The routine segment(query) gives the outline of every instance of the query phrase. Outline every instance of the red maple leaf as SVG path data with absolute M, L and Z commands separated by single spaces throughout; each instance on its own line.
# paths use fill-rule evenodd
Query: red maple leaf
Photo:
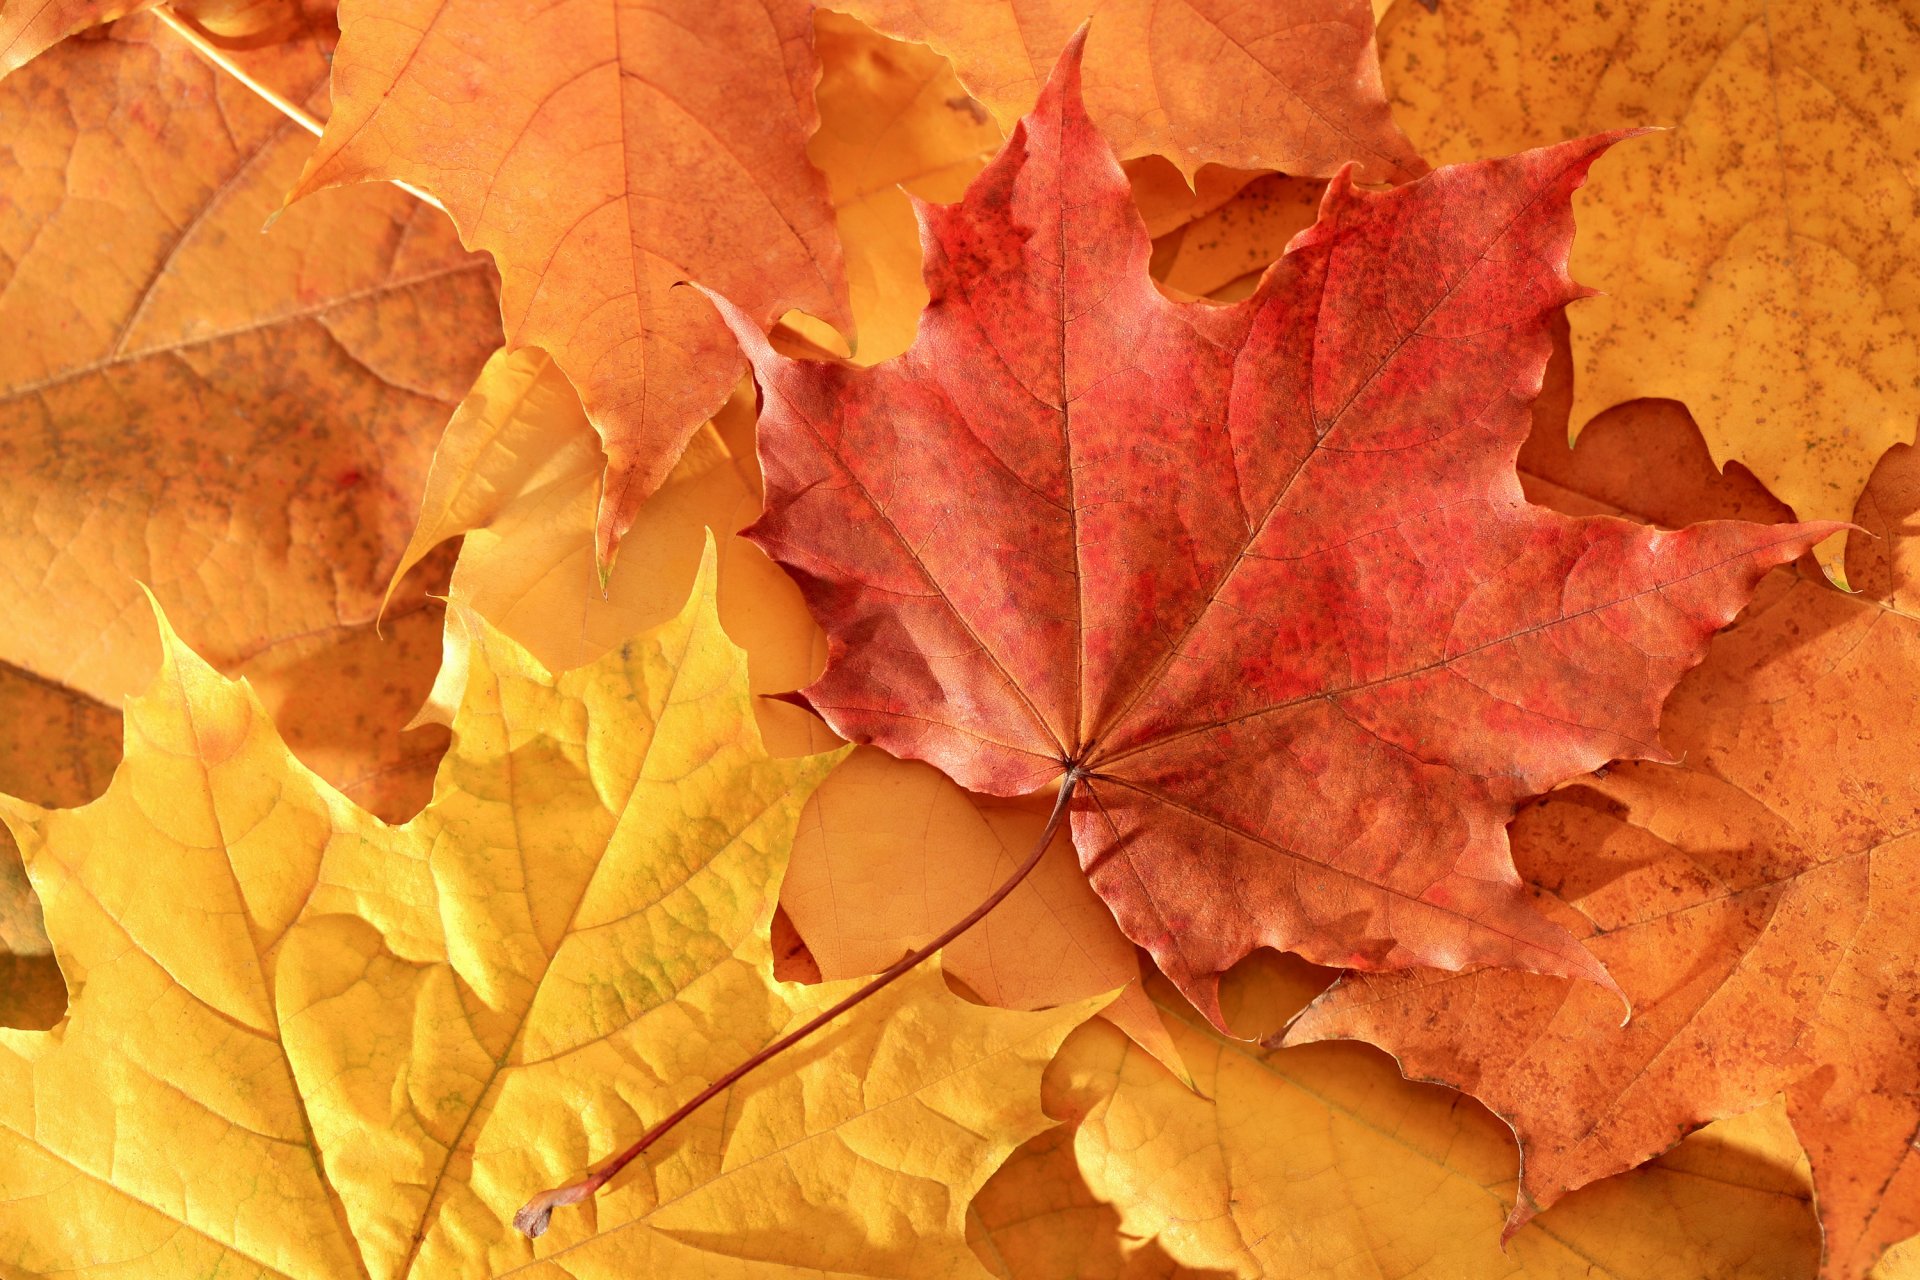
M 805 696 L 841 735 L 932 763 L 972 790 L 1017 795 L 1077 769 L 1071 828 L 1079 860 L 1121 925 L 1217 1024 L 1216 976 L 1263 944 L 1347 968 L 1502 965 L 1611 982 L 1571 935 L 1535 912 L 1514 873 L 1504 828 L 1518 799 L 1619 757 L 1664 758 L 1655 738 L 1661 700 L 1772 565 L 1792 559 L 1835 527 L 1717 522 L 1665 533 L 1615 519 L 1572 519 L 1526 503 L 1513 466 L 1549 353 L 1548 318 L 1579 293 L 1567 273 L 1572 193 L 1615 134 L 1444 170 L 1380 195 L 1335 178 L 1319 215 L 1245 301 L 1228 307 L 1166 299 L 1148 277 L 1149 241 L 1120 170 L 1079 104 L 1077 39 L 1034 110 L 958 205 L 921 209 L 930 300 L 912 350 L 872 369 L 779 357 L 747 318 L 721 304 L 759 377 L 767 512 L 748 533 L 795 576 L 831 642 L 828 670 Z

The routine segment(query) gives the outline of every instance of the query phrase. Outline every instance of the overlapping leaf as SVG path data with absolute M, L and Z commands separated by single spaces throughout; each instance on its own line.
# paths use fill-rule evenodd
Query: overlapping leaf
M 447 426 L 429 473 L 418 524 L 401 563 L 404 568 L 447 539 L 464 538 L 451 584 L 451 597 L 488 618 L 554 671 L 570 670 L 596 660 L 638 630 L 671 615 L 685 597 L 709 527 L 724 532 L 750 518 L 755 498 L 727 438 L 750 428 L 751 403 L 738 397 L 696 435 L 666 483 L 642 509 L 630 534 L 645 553 L 614 569 L 602 593 L 595 568 L 593 530 L 604 455 L 571 387 L 549 357 L 534 351 L 494 355 Z M 755 692 L 777 693 L 804 679 L 812 632 L 785 582 L 751 548 L 727 538 L 722 544 L 721 616 L 753 652 L 762 647 L 754 623 L 763 620 L 773 642 L 753 673 Z M 447 655 L 427 718 L 448 720 L 463 697 L 466 635 L 450 627 Z M 783 753 L 812 749 L 767 721 Z M 799 670 L 783 669 L 778 656 L 791 649 L 799 653 Z
M 163 673 L 129 708 L 128 759 L 100 802 L 54 813 L 7 801 L 63 963 L 79 990 L 70 1019 L 53 1032 L 0 1034 L 0 1258 L 28 1271 L 100 1271 L 135 1263 L 153 1275 L 264 1267 L 291 1276 L 497 1274 L 532 1260 L 506 1220 L 521 1201 L 631 1138 L 718 1072 L 843 992 L 773 983 L 764 935 L 794 821 L 834 756 L 769 760 L 753 731 L 743 656 L 719 631 L 711 559 L 683 613 L 585 670 L 556 678 L 478 620 L 467 695 L 431 807 L 405 827 L 385 827 L 294 762 L 245 686 L 225 681 L 169 636 Z M 1038 1015 L 986 1010 L 946 995 L 929 972 L 767 1080 L 734 1090 L 587 1211 L 557 1220 L 539 1250 L 567 1274 L 779 1274 L 778 1265 L 906 1276 L 971 1272 L 961 1219 L 973 1186 L 1039 1126 L 1037 1071 L 1088 1005 Z
M 442 413 L 498 333 L 485 273 L 389 190 L 254 230 L 284 185 L 297 140 L 138 21 L 16 75 L 0 129 L 0 443 L 23 476 L 0 700 L 25 726 L 0 787 L 74 804 L 99 789 L 111 711 L 150 645 L 135 575 L 228 672 L 257 676 L 263 703 L 165 640 L 166 669 L 133 707 L 131 757 L 112 793 L 69 814 L 17 806 L 77 1004 L 49 1034 L 0 1033 L 0 1271 L 492 1275 L 529 1268 L 504 1215 L 532 1189 L 576 1174 L 717 1072 L 841 993 L 773 981 L 766 937 L 785 848 L 798 841 L 772 945 L 827 978 L 875 970 L 961 912 L 1010 867 L 1041 824 L 1023 791 L 1064 768 L 1087 771 L 1072 840 L 949 958 L 948 975 L 994 1005 L 1033 1008 L 1131 977 L 1133 958 L 1093 883 L 1217 1024 L 1136 985 L 1053 1072 L 1071 1126 L 1032 1142 L 961 1219 L 987 1174 L 1044 1121 L 1033 1104 L 1038 1070 L 1087 1003 L 1051 1015 L 956 1002 L 930 973 L 864 1007 L 859 1019 L 735 1092 L 538 1247 L 567 1275 L 1801 1274 L 1811 1267 L 1803 1189 L 1767 1155 L 1694 1144 L 1633 1179 L 1609 1180 L 1496 1252 L 1507 1165 L 1498 1128 L 1353 1046 L 1250 1050 L 1220 1030 L 1263 966 L 1216 995 L 1218 976 L 1260 943 L 1357 965 L 1526 963 L 1600 976 L 1578 938 L 1643 1007 L 1568 981 L 1476 975 L 1474 1017 L 1493 1029 L 1463 1055 L 1447 1039 L 1455 1006 L 1406 1000 L 1409 1035 L 1529 1119 L 1524 1212 L 1696 1125 L 1787 1088 L 1813 1157 L 1835 1276 L 1918 1225 L 1902 581 L 1879 613 L 1771 579 L 1737 649 L 1751 678 L 1682 688 L 1681 775 L 1635 765 L 1529 812 L 1518 829 L 1558 897 L 1531 914 L 1505 855 L 1504 819 L 1521 795 L 1618 755 L 1658 756 L 1655 713 L 1767 565 L 1819 531 L 1731 525 L 1654 535 L 1527 508 L 1511 475 L 1592 142 L 1443 173 L 1386 197 L 1343 178 L 1291 253 L 1319 184 L 1206 163 L 1410 175 L 1420 164 L 1385 119 L 1361 12 L 1342 0 L 1271 10 L 1106 0 L 1087 65 L 1095 116 L 1132 165 L 1152 250 L 1085 118 L 1051 100 L 958 209 L 927 213 L 932 305 L 917 347 L 906 196 L 950 199 L 1090 5 L 909 9 L 853 0 L 874 22 L 935 39 L 990 113 L 935 55 L 786 1 L 502 9 L 479 0 L 360 6 L 342 74 L 348 112 L 306 186 L 406 170 L 443 193 L 509 270 L 507 307 L 521 349 L 490 364 L 426 476 L 427 508 L 402 568 L 449 536 L 467 541 L 453 589 L 534 655 L 469 618 L 451 634 L 431 713 L 459 724 L 433 808 L 393 830 L 292 761 L 277 718 L 304 762 L 390 813 L 411 811 L 444 737 L 398 748 L 396 715 L 432 665 L 419 571 L 389 614 L 394 646 L 366 627 L 425 468 L 421 423 Z M 1688 341 L 1735 316 L 1761 340 L 1692 390 L 1732 400 L 1788 347 L 1813 395 L 1855 408 L 1782 474 L 1842 490 L 1893 439 L 1907 371 L 1898 142 L 1862 98 L 1900 94 L 1895 9 L 1847 9 L 1834 20 L 1866 61 L 1837 87 L 1830 63 L 1797 65 L 1805 22 L 1708 14 L 1669 56 L 1645 9 L 1591 102 L 1637 102 L 1699 71 L 1689 127 L 1629 198 L 1657 214 L 1673 172 L 1749 175 L 1715 147 L 1731 136 L 1779 162 L 1786 187 L 1827 140 L 1872 135 L 1862 210 L 1788 200 L 1778 249 L 1749 183 L 1686 207 L 1666 267 L 1631 264 L 1671 304 L 1686 254 L 1727 229 L 1694 294 Z M 749 307 L 733 317 L 763 365 L 777 507 L 763 529 L 832 631 L 832 666 L 812 690 L 839 729 L 936 762 L 995 796 L 971 796 L 929 767 L 861 747 L 808 798 L 833 738 L 816 719 L 749 693 L 817 677 L 827 648 L 794 589 L 753 548 L 726 538 L 684 611 L 704 528 L 735 529 L 758 503 L 748 399 L 699 426 L 738 364 L 688 290 L 695 274 Z M 843 326 L 830 205 L 872 374 L 775 364 L 760 334 L 796 302 Z M 34 906 L 0 875 L 0 963 L 27 961 L 44 1026 L 65 1004 Z M 0 8 L 0 72 L 101 6 Z M 319 105 L 311 46 L 261 54 L 292 97 Z M 1756 77 L 1772 92 L 1775 132 L 1714 124 Z M 1595 26 L 1564 21 L 1537 42 L 1579 79 Z M 1184 308 L 1154 294 L 1146 273 L 1232 309 Z M 1619 317 L 1591 351 L 1669 331 Z M 181 6 L 203 18 L 278 9 L 278 0 Z M 1551 6 L 1516 9 L 1512 28 L 1558 21 Z M 1706 508 L 1633 504 L 1641 514 L 1696 519 Z M 1891 470 L 1875 499 L 1917 507 Z
M 909 207 L 911 199 L 954 200 L 1002 142 L 1001 130 L 959 84 L 946 60 L 924 47 L 888 39 L 846 16 L 822 11 L 813 16 L 822 74 L 816 94 L 822 124 L 808 146 L 809 157 L 825 176 L 846 258 L 857 345 L 853 355 L 865 364 L 891 357 L 909 346 L 924 300 L 917 229 Z
M 1251 294 L 1267 267 L 1280 257 L 1293 236 L 1313 226 L 1324 192 L 1325 183 L 1282 175 L 1268 175 L 1252 182 L 1219 205 L 1156 236 L 1151 266 L 1155 278 L 1181 293 L 1235 302 Z
M 1545 143 L 1596 129 L 1655 124 L 1671 129 L 1611 158 L 1586 203 L 1575 273 L 1605 295 L 1571 313 L 1578 371 L 1575 429 L 1609 406 L 1641 396 L 1672 397 L 1688 404 L 1720 465 L 1737 458 L 1803 518 L 1848 519 L 1878 457 L 1892 444 L 1913 440 L 1920 409 L 1920 150 L 1908 114 L 1920 79 L 1920 11 L 1907 0 L 1860 0 L 1783 8 L 1751 0 L 1630 0 L 1597 8 L 1580 0 L 1460 1 L 1429 11 L 1405 0 L 1383 28 L 1383 60 L 1397 118 L 1436 164 Z M 1822 551 L 1831 573 L 1841 571 L 1839 542 Z
M 1510 1137 L 1494 1118 L 1429 1085 L 1404 1082 L 1389 1062 L 1354 1045 L 1325 1044 L 1277 1052 L 1252 1046 L 1197 1023 L 1162 986 L 1157 992 L 1204 1086 L 1200 1096 L 1091 1027 L 1070 1039 L 1050 1075 L 1052 1111 L 1087 1119 L 1084 1131 L 1070 1136 L 1082 1159 L 1060 1165 L 1059 1132 L 1029 1143 L 984 1189 L 978 1202 L 995 1225 L 975 1248 L 1006 1260 L 1010 1277 L 1074 1275 L 1066 1257 L 1086 1258 L 1093 1275 L 1166 1276 L 1169 1250 L 1187 1263 L 1242 1273 L 1419 1276 L 1800 1276 L 1817 1266 L 1817 1232 L 1807 1167 L 1781 1105 L 1715 1124 L 1653 1163 L 1572 1194 L 1505 1246 L 1498 1227 L 1511 1197 L 1514 1157 Z M 1672 522 L 1694 517 L 1788 518 L 1749 476 L 1713 477 L 1698 437 L 1673 406 L 1649 402 L 1613 412 L 1570 454 L 1563 440 L 1569 387 L 1562 334 L 1520 466 L 1529 495 L 1573 513 L 1592 512 L 1599 498 L 1627 496 Z M 1253 1036 L 1279 1026 L 1324 984 L 1324 977 L 1255 957 L 1229 975 L 1222 994 L 1236 1032 Z M 1082 1240 L 1103 1213 L 1116 1215 L 1102 1234 Z M 1891 1262 L 1875 1273 L 1885 1280 L 1910 1273 Z M 1079 1184 L 1083 1167 L 1104 1196 Z M 1054 1237 L 1078 1254 L 1048 1251 Z M 1618 1007 L 1602 998 L 1610 1027 Z
M 1070 1276 L 1078 1280 L 1225 1280 L 1224 1273 L 1183 1268 L 1152 1241 L 1141 1242 L 1121 1235 L 1116 1210 L 1093 1195 L 1080 1173 L 1074 1153 L 1074 1126 L 1062 1124 L 1023 1144 L 976 1196 L 969 1215 L 969 1231 L 976 1254 L 1000 1280 L 1050 1280 Z M 1063 1049 L 1066 1064 L 1078 1061 L 1083 1053 L 1071 1038 Z
M 984 899 L 1022 863 L 1045 826 L 1046 813 L 1034 806 L 970 795 L 927 766 L 861 747 L 814 794 L 801 820 L 781 901 L 825 978 L 841 978 L 876 972 L 926 943 Z M 1108 1019 L 1174 1071 L 1185 1072 L 1157 1010 L 1139 988 L 1137 955 L 1075 863 L 1070 843 L 1063 833 L 1022 887 L 946 951 L 948 970 L 988 1004 L 1011 1008 L 1041 1008 L 1134 983 L 1104 1010 Z
M 993 0 L 961 5 L 928 5 L 909 0 L 831 0 L 831 5 L 896 38 L 925 43 L 952 60 L 960 78 L 1008 128 L 1032 107 L 1050 68 L 1078 26 L 1091 18 L 1093 29 L 1086 70 L 1088 107 L 1123 158 L 1161 154 L 1191 179 L 1204 164 L 1325 176 L 1351 160 L 1364 181 L 1401 180 L 1425 169 L 1391 118 L 1380 86 L 1372 12 L 1364 0 L 1281 0 L 1274 4 L 1238 5 L 1212 0 Z
M 118 757 L 116 713 L 98 702 L 10 667 L 0 666 L 0 722 L 8 731 L 0 743 L 0 791 L 46 805 L 81 805 L 104 790 Z M 66 990 L 12 837 L 0 832 L 0 1026 L 43 1029 L 54 1024 L 66 1009 Z
M 1491 963 L 1602 977 L 1571 935 L 1533 912 L 1508 861 L 1503 825 L 1517 798 L 1620 756 L 1652 756 L 1660 698 L 1764 573 L 1830 530 L 1718 523 L 1666 535 L 1614 520 L 1572 520 L 1525 504 L 1511 466 L 1549 350 L 1548 317 L 1576 292 L 1564 269 L 1572 194 L 1605 138 L 1447 170 L 1381 196 L 1334 181 L 1318 222 L 1238 305 L 1169 302 L 1146 275 L 1149 246 L 1117 166 L 1078 105 L 1075 49 L 1036 111 L 958 205 L 924 212 L 931 302 L 912 350 L 873 369 L 781 358 L 738 310 L 727 310 L 764 390 L 760 435 L 769 511 L 750 533 L 795 575 L 830 639 L 831 662 L 807 696 L 841 735 L 933 763 L 969 789 L 1006 797 L 1038 789 L 1070 767 L 1085 777 L 1072 817 L 1078 858 L 1122 925 L 1211 1017 L 1218 974 L 1261 944 L 1362 967 Z
M 0 79 L 58 43 L 86 29 L 155 7 L 159 0 L 12 0 L 0 5 Z M 276 31 L 287 35 L 307 22 L 306 6 L 295 0 L 173 0 L 169 7 L 213 35 L 258 40 Z
M 0 353 L 0 453 L 10 477 L 0 496 L 0 659 L 111 706 L 150 678 L 157 649 L 138 582 L 147 582 L 185 634 L 225 671 L 250 676 L 307 762 L 386 815 L 408 813 L 425 801 L 438 742 L 404 743 L 396 734 L 431 679 L 440 620 L 411 582 L 382 642 L 371 627 L 383 587 L 405 539 L 438 428 L 497 339 L 492 282 L 485 260 L 462 252 L 440 214 L 389 187 L 330 194 L 262 229 L 311 142 L 304 132 L 144 18 L 131 18 L 103 39 L 66 44 L 0 84 Z M 325 85 L 326 61 L 315 38 L 250 54 L 254 74 L 297 98 Z
M 1515 1162 L 1510 1136 L 1492 1116 L 1449 1090 L 1402 1080 L 1385 1057 L 1351 1044 L 1268 1050 L 1205 1025 L 1166 985 L 1153 983 L 1200 1087 L 1196 1093 L 1097 1023 L 1071 1037 L 1048 1075 L 1050 1109 L 1073 1117 L 1072 1143 L 1095 1204 L 1117 1214 L 1119 1277 L 1163 1275 L 1155 1256 L 1213 1275 L 1326 1277 L 1330 1280 L 1454 1280 L 1458 1277 L 1588 1280 L 1592 1276 L 1736 1278 L 1804 1274 L 1814 1263 L 1814 1236 L 1802 1172 L 1768 1116 L 1700 1135 L 1660 1163 L 1577 1195 L 1503 1247 L 1500 1229 Z M 1326 974 L 1262 955 L 1237 968 L 1223 986 L 1223 1002 L 1240 1034 L 1279 1024 L 1326 981 Z M 1058 1190 L 1063 1230 L 1088 1210 Z M 1074 1275 L 1072 1269 L 1009 1271 L 1014 1275 Z M 1052 1208 L 1036 1194 L 1028 1203 L 1045 1213 Z
M 1920 1230 L 1920 1076 L 1914 1073 L 1920 964 L 1913 951 L 1914 833 L 1920 818 L 1905 746 L 1914 739 L 1920 634 L 1913 621 L 1914 512 L 1920 508 L 1920 476 L 1907 449 L 1884 460 L 1857 517 L 1882 540 L 1853 552 L 1863 595 L 1848 597 L 1785 573 L 1763 586 L 1750 615 L 1716 643 L 1708 663 L 1682 683 L 1669 708 L 1670 737 L 1684 764 L 1632 766 L 1528 811 L 1516 827 L 1516 854 L 1560 916 L 1582 933 L 1634 1000 L 1636 1018 L 1623 1030 L 1583 992 L 1548 979 L 1495 974 L 1382 977 L 1346 982 L 1302 1018 L 1292 1037 L 1357 1036 L 1389 1047 L 1412 1071 L 1473 1091 L 1513 1124 L 1527 1153 L 1516 1226 L 1567 1190 L 1648 1159 L 1703 1122 L 1755 1106 L 1785 1089 L 1795 1127 L 1810 1154 L 1826 1240 L 1824 1275 L 1863 1275 L 1888 1245 Z M 1607 496 L 1631 504 L 1650 483 L 1641 469 Z
M 296 193 L 376 178 L 402 178 L 430 191 L 449 209 L 467 245 L 491 252 L 501 272 L 507 341 L 547 350 L 579 391 L 605 444 L 608 468 L 597 552 L 605 565 L 641 503 L 663 481 L 690 437 L 727 396 L 742 367 L 725 331 L 698 293 L 672 286 L 692 279 L 725 289 L 765 327 L 795 308 L 848 328 L 845 276 L 824 183 L 804 151 L 818 120 L 812 96 L 818 73 L 806 0 L 675 0 L 654 8 L 605 0 L 499 6 L 485 0 L 351 0 L 341 7 L 342 36 L 334 66 L 334 113 Z
M 737 399 L 697 437 L 664 487 L 644 506 L 630 535 L 639 554 L 616 566 L 604 598 L 595 586 L 592 533 L 600 454 L 572 391 L 544 357 L 525 352 L 495 357 L 452 422 L 437 456 L 412 554 L 444 537 L 466 535 L 451 594 L 491 619 L 556 670 L 594 662 L 633 630 L 658 621 L 685 592 L 708 527 L 723 533 L 744 526 L 760 508 L 747 403 Z M 807 802 L 783 898 L 825 976 L 837 979 L 880 971 L 960 918 L 1017 866 L 1044 824 L 1044 813 L 970 796 L 931 769 L 865 749 L 843 764 Z M 1074 865 L 1063 839 L 1034 878 L 944 955 L 948 971 L 984 1000 L 1004 1008 L 1044 1008 L 1126 986 L 1138 976 L 1134 952 Z M 797 590 L 755 547 L 727 536 L 721 541 L 719 616 L 750 656 L 750 686 L 762 693 L 784 693 L 818 674 L 820 644 Z M 782 755 L 838 744 L 818 719 L 784 703 L 762 699 L 756 709 L 771 748 Z M 1171 1063 L 1177 1063 L 1157 1013 L 1136 987 L 1109 1004 L 1105 1015 Z M 464 637 L 454 629 L 429 718 L 447 719 L 462 697 L 467 661 Z

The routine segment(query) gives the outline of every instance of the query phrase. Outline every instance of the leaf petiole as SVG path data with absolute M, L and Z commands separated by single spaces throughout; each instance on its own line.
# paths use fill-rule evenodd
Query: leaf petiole
M 325 127 L 316 117 L 270 87 L 256 79 L 194 26 L 174 12 L 170 5 L 162 4 L 152 10 L 155 17 L 184 41 L 209 64 L 230 76 L 288 119 L 318 139 Z M 405 181 L 390 178 L 393 185 L 444 213 L 446 207 L 429 193 Z
M 750 1056 L 722 1075 L 583 1180 L 534 1195 L 514 1216 L 513 1225 L 530 1239 L 545 1233 L 554 1207 L 579 1203 L 591 1196 L 693 1112 L 759 1066 L 813 1034 L 928 959 L 977 924 L 1031 874 L 1054 839 L 1068 811 L 1069 802 L 1082 775 L 1077 764 L 1068 768 L 1049 818 L 1027 859 L 989 896 L 964 917 L 920 949 L 911 952 L 861 988 L 790 1033 Z

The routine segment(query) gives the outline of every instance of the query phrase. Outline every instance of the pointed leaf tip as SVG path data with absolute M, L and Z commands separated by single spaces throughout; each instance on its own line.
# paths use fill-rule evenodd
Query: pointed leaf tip
M 172 626 L 163 606 L 149 584 L 143 579 L 136 579 L 136 585 L 146 600 L 157 627 L 164 656 L 172 647 L 182 645 L 178 635 Z
M 746 312 L 722 294 L 696 281 L 687 281 L 685 286 L 698 291 L 710 302 L 752 366 L 757 377 L 774 366 L 782 359 L 759 324 Z
M 177 632 L 158 597 L 144 581 L 136 581 L 153 615 L 159 642 L 160 660 L 145 688 L 130 696 L 129 703 L 160 697 L 218 697 L 216 690 L 236 690 L 247 686 L 244 678 L 230 679 L 211 664 Z M 134 729 L 130 722 L 126 730 L 130 736 Z
M 1093 128 L 1084 100 L 1083 63 L 1091 22 L 1090 18 L 1081 24 L 1063 48 L 1026 120 L 1052 120 L 1056 118 Z
M 687 600 L 680 614 L 685 618 L 703 610 L 713 613 L 717 623 L 718 611 L 718 535 L 711 525 L 704 527 L 702 552 Z

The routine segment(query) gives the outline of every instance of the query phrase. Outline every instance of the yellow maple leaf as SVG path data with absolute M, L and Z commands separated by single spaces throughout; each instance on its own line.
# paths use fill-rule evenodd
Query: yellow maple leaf
M 1782 1114 L 1754 1115 L 1710 1127 L 1655 1163 L 1571 1195 L 1503 1246 L 1501 1230 L 1511 1197 L 1516 1159 L 1510 1131 L 1479 1106 L 1446 1089 L 1402 1080 L 1389 1057 L 1348 1044 L 1275 1051 L 1220 1035 L 1157 979 L 1149 988 L 1170 1014 L 1176 1042 L 1194 1070 L 1196 1094 L 1106 1026 L 1093 1023 L 1069 1039 L 1049 1076 L 1049 1110 L 1081 1119 L 1074 1138 L 1078 1167 L 1096 1197 L 1117 1212 L 1123 1255 L 1157 1247 L 1182 1265 L 1246 1277 L 1309 1275 L 1327 1280 L 1446 1280 L 1516 1276 L 1540 1280 L 1683 1276 L 1727 1280 L 1756 1275 L 1812 1275 L 1818 1256 L 1806 1169 Z M 1327 980 L 1325 972 L 1263 952 L 1231 972 L 1222 997 L 1235 1025 L 1251 1031 L 1278 1026 Z M 1015 1265 L 1011 1276 L 1046 1274 Z
M 1629 0 L 1597 6 L 1584 0 L 1450 0 L 1434 12 L 1404 0 L 1381 27 L 1383 69 L 1398 120 L 1435 164 L 1478 158 L 1626 125 L 1665 125 L 1668 131 L 1615 148 L 1584 193 L 1573 275 L 1604 294 L 1569 308 L 1576 359 L 1575 429 L 1612 405 L 1643 396 L 1680 399 L 1694 415 L 1719 466 L 1738 459 L 1803 519 L 1848 519 L 1880 455 L 1915 435 L 1920 389 L 1920 145 L 1910 124 L 1920 68 L 1920 11 L 1908 0 L 1863 0 L 1781 7 L 1750 0 Z M 1843 543 L 1837 536 L 1819 551 L 1829 574 L 1841 578 Z
M 549 670 L 569 670 L 595 661 L 630 635 L 675 613 L 693 578 L 709 528 L 727 533 L 751 520 L 760 506 L 751 459 L 752 399 L 750 384 L 698 431 L 662 487 L 639 509 L 628 535 L 637 553 L 617 566 L 601 589 L 592 535 L 604 457 L 577 396 L 555 362 L 535 349 L 495 353 L 450 421 L 430 467 L 417 525 L 395 575 L 396 582 L 437 545 L 454 537 L 464 538 L 448 594 L 521 643 Z M 787 577 L 750 544 L 728 536 L 719 543 L 718 607 L 723 626 L 750 654 L 750 688 L 757 693 L 781 692 L 803 685 L 814 673 L 815 627 Z M 465 680 L 466 631 L 449 627 L 441 672 L 422 719 L 445 723 L 459 705 Z M 828 734 L 809 735 L 797 726 L 814 718 L 779 704 L 757 707 L 776 754 L 797 754 L 838 743 Z
M 507 1226 L 519 1203 L 619 1147 L 727 1068 L 846 992 L 774 982 L 765 934 L 800 805 L 838 757 L 767 758 L 753 725 L 743 657 L 718 626 L 712 551 L 682 612 L 587 668 L 557 677 L 473 616 L 467 689 L 430 807 L 397 828 L 366 814 L 294 760 L 246 685 L 220 677 L 166 629 L 162 672 L 127 708 L 126 759 L 103 798 L 81 809 L 50 811 L 7 798 L 0 809 L 20 840 L 74 999 L 69 1018 L 50 1032 L 0 1031 L 0 1271 L 163 1276 L 266 1272 L 292 1277 L 500 1275 L 556 1258 L 555 1274 L 748 1274 L 963 1275 L 976 1267 L 964 1243 L 964 1206 L 1001 1158 L 1043 1125 L 1037 1077 L 1063 1036 L 1100 1002 L 1029 1015 L 965 1005 L 926 970 L 886 990 L 855 1017 L 714 1101 L 585 1209 L 567 1211 L 535 1248 Z

